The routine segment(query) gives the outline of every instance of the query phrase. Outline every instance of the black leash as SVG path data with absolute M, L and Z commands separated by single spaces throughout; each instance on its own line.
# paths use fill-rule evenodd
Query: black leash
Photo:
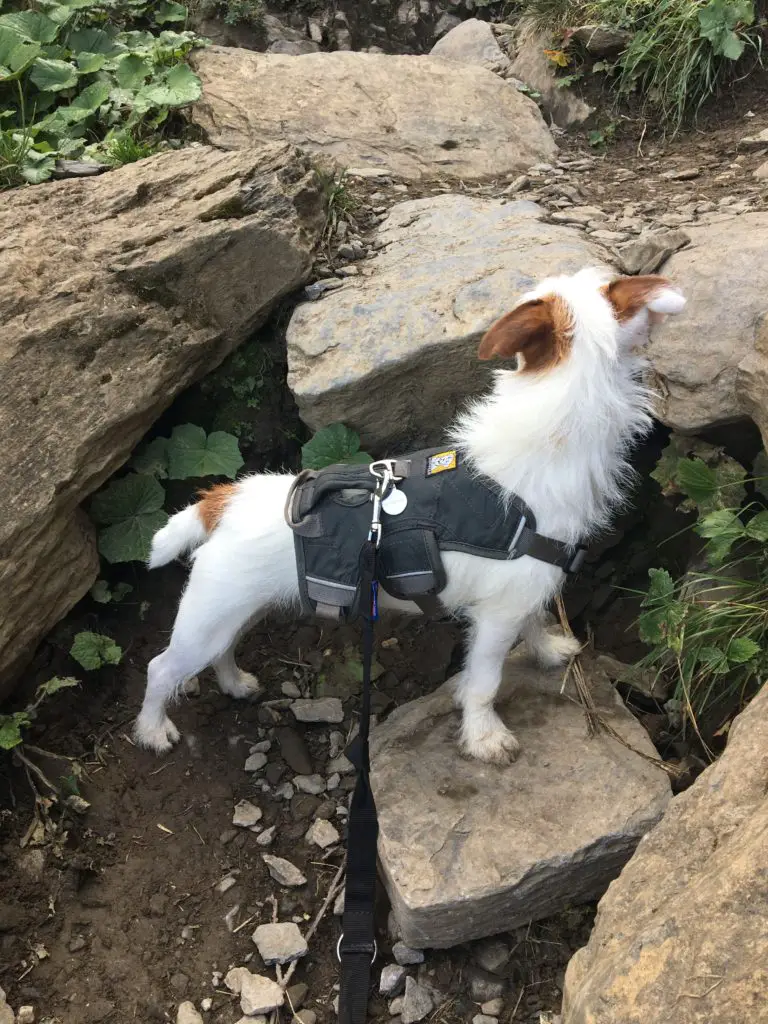
M 341 982 L 339 1002 L 339 1024 L 364 1024 L 366 1018 L 372 965 L 377 955 L 374 921 L 378 827 L 376 808 L 370 784 L 369 735 L 374 624 L 378 614 L 376 568 L 377 537 L 375 533 L 364 543 L 360 556 L 360 579 L 363 596 L 363 684 L 358 735 L 346 752 L 358 771 L 348 820 L 347 859 L 344 912 L 342 920 L 342 933 L 337 946 L 337 953 L 341 966 Z

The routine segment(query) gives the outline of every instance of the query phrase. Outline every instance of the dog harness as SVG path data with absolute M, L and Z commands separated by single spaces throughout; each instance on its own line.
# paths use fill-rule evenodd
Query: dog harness
M 361 465 L 333 465 L 317 471 L 304 470 L 293 483 L 286 502 L 285 518 L 294 533 L 299 585 L 303 612 L 349 621 L 361 613 L 360 551 L 372 530 L 372 501 L 380 503 L 379 521 L 376 579 L 392 597 L 417 603 L 425 612 L 436 612 L 438 596 L 447 583 L 441 551 L 458 551 L 498 560 L 513 560 L 526 555 L 556 566 L 568 574 L 578 571 L 587 551 L 537 533 L 535 515 L 519 497 L 503 493 L 493 481 L 474 470 L 455 449 L 435 448 L 415 452 L 402 458 Z

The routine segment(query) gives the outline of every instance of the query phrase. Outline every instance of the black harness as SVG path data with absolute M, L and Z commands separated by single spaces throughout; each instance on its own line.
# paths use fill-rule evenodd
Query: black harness
M 384 590 L 395 598 L 415 602 L 432 611 L 447 581 L 441 551 L 458 551 L 498 560 L 512 560 L 526 555 L 562 568 L 565 573 L 576 573 L 583 561 L 586 550 L 537 534 L 534 514 L 518 496 L 505 495 L 492 480 L 474 471 L 454 449 L 436 448 L 416 452 L 398 460 L 388 460 L 394 479 L 382 499 L 382 534 L 377 556 L 377 578 Z M 303 471 L 295 480 L 286 503 L 286 520 L 294 532 L 300 594 L 304 612 L 339 619 L 354 619 L 361 613 L 360 551 L 371 529 L 371 500 L 378 478 L 367 465 L 334 465 L 318 471 Z
M 339 1024 L 365 1024 L 372 967 L 376 954 L 374 915 L 378 827 L 377 814 L 369 774 L 369 729 L 374 621 L 377 617 L 379 584 L 394 597 L 417 602 L 424 610 L 433 611 L 447 580 L 440 551 L 461 551 L 501 561 L 527 555 L 573 573 L 582 565 L 586 550 L 537 534 L 535 516 L 519 497 L 505 495 L 491 480 L 473 471 L 453 448 L 422 450 L 404 458 L 365 465 L 336 465 L 317 471 L 304 471 L 295 479 L 286 501 L 285 518 L 294 532 L 300 592 L 304 611 L 340 619 L 363 617 L 363 684 L 359 733 L 346 752 L 358 771 L 348 820 L 345 906 L 337 952 L 341 965 Z

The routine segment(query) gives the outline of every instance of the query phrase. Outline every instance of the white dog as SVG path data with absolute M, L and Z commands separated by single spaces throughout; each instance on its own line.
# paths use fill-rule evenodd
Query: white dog
M 498 370 L 492 392 L 471 404 L 454 426 L 449 437 L 467 461 L 507 492 L 520 496 L 535 515 L 539 533 L 575 546 L 606 525 L 631 475 L 626 459 L 631 444 L 650 429 L 652 394 L 640 378 L 646 364 L 642 354 L 651 322 L 682 310 L 686 299 L 665 279 L 657 276 L 612 278 L 599 270 L 584 270 L 574 275 L 545 280 L 488 331 L 480 344 L 479 358 L 516 359 L 516 368 Z M 243 631 L 273 608 L 296 609 L 299 597 L 293 533 L 284 520 L 284 507 L 293 476 L 257 474 L 211 490 L 198 502 L 176 515 L 153 538 L 150 569 L 194 550 L 194 562 L 168 648 L 150 662 L 145 699 L 134 730 L 138 743 L 161 753 L 180 737 L 165 709 L 186 680 L 212 664 L 222 691 L 234 697 L 253 697 L 260 691 L 257 679 L 237 667 L 234 648 Z M 565 580 L 560 568 L 527 556 L 505 562 L 448 550 L 443 553 L 448 583 L 439 596 L 445 610 L 466 616 L 471 628 L 469 652 L 456 694 L 462 710 L 461 747 L 469 756 L 502 764 L 514 760 L 520 745 L 493 709 L 504 658 L 521 635 L 534 655 L 548 667 L 566 662 L 579 648 L 574 639 L 547 633 L 542 614 Z M 381 608 L 418 611 L 415 605 L 394 600 L 381 592 Z

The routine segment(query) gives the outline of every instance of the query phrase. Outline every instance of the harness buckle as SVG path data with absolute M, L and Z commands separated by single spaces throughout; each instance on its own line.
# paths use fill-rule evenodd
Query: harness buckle
M 346 946 L 343 952 L 352 954 L 363 953 L 368 953 L 371 957 L 371 964 L 375 963 L 378 953 L 377 943 L 375 937 L 371 942 L 367 942 L 354 943 Z M 337 959 L 341 964 L 342 956 L 342 943 L 344 939 L 343 931 L 338 940 L 336 947 L 336 953 Z

